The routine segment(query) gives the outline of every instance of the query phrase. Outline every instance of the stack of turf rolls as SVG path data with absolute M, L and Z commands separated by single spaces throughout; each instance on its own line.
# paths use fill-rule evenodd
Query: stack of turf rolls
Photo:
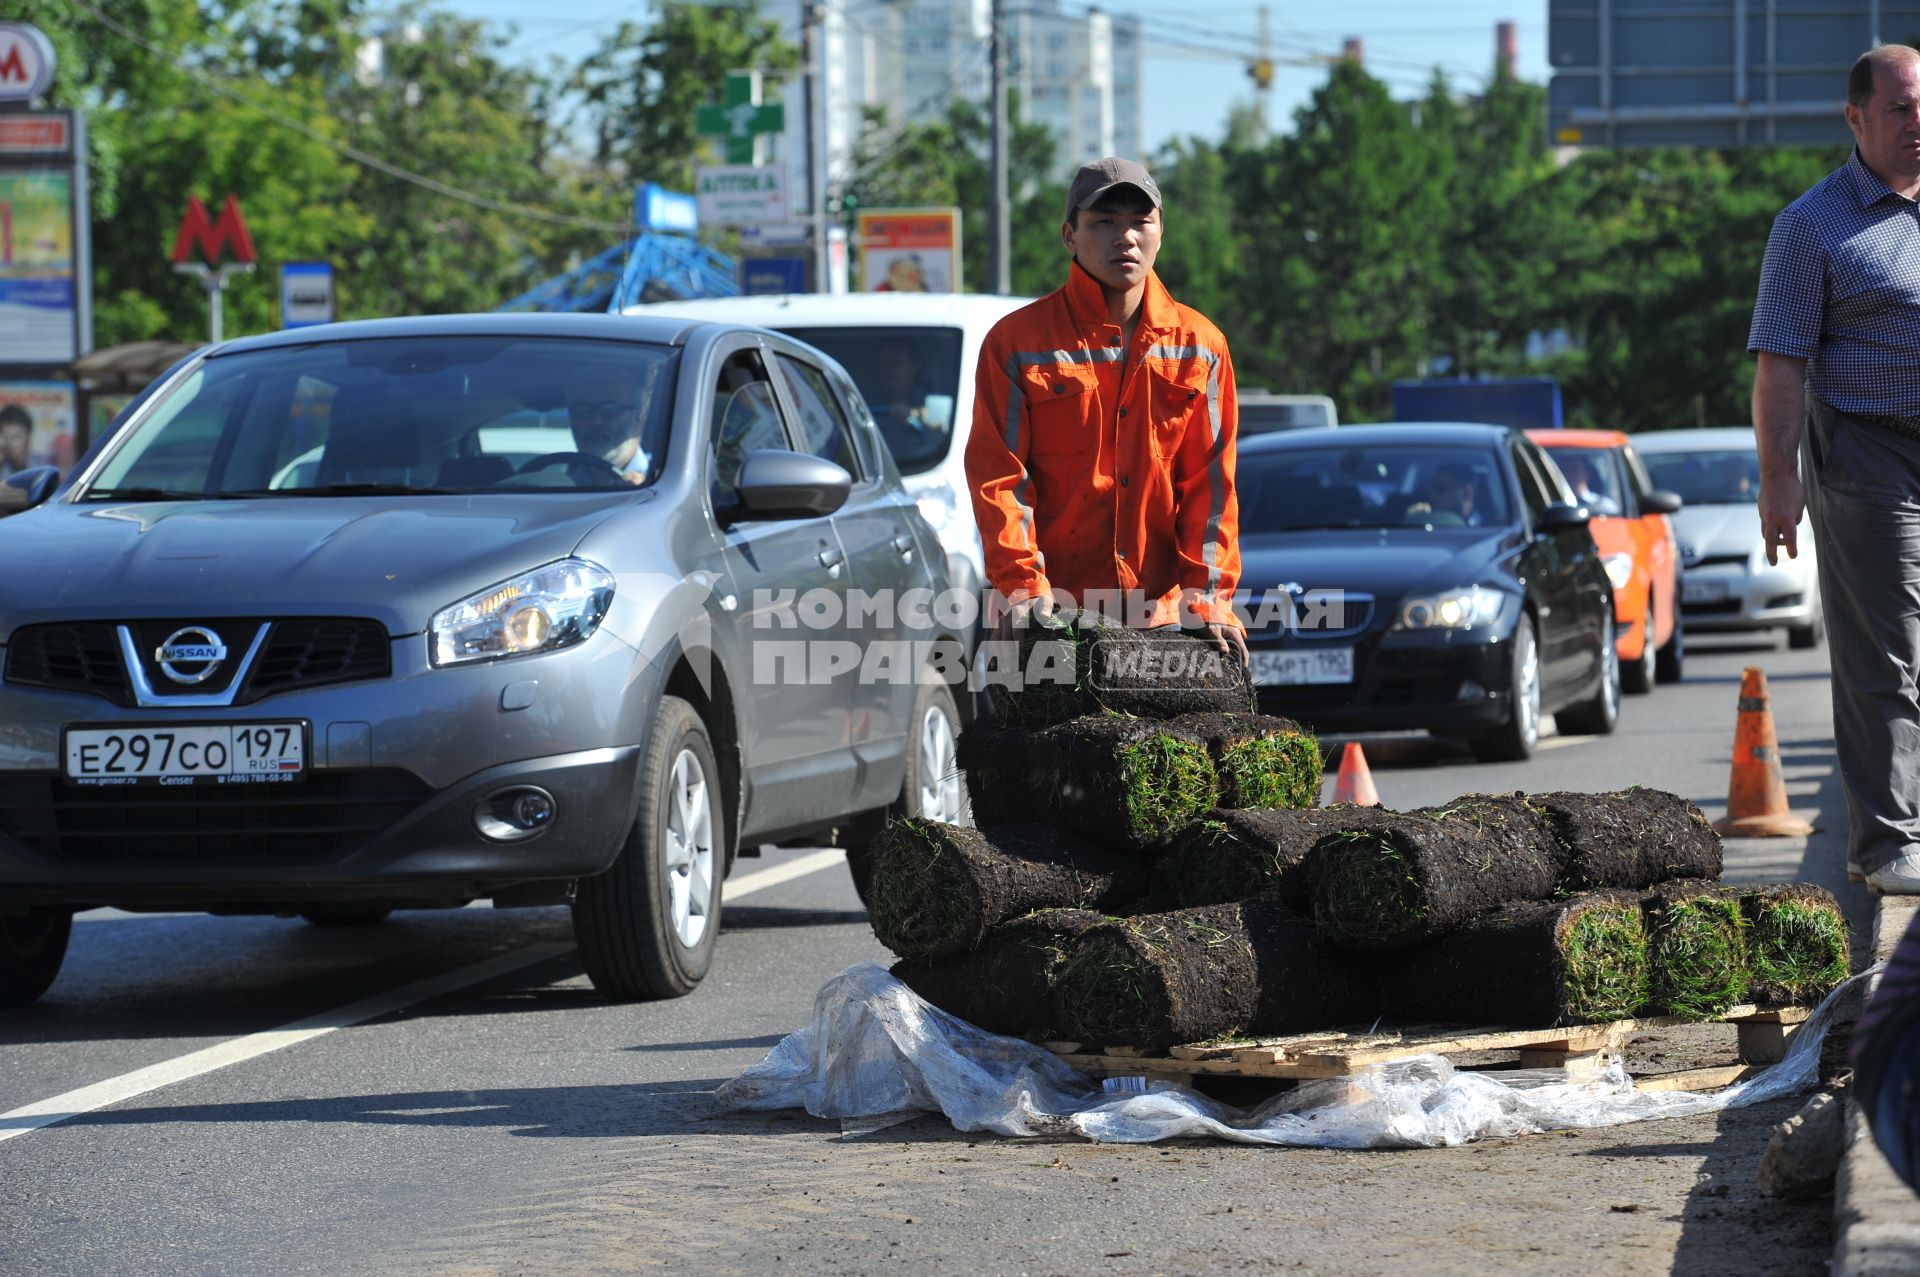
M 968 724 L 958 750 L 976 827 L 896 820 L 872 846 L 871 917 L 876 936 L 899 957 L 893 972 L 934 1006 L 994 1032 L 1148 1050 L 1233 1035 L 1290 1033 L 1371 1023 L 1542 1026 L 1660 1014 L 1710 1019 L 1743 1002 L 1814 1002 L 1848 973 L 1847 926 L 1830 894 L 1803 884 L 1737 889 L 1720 884 L 1721 843 L 1697 807 L 1662 791 L 1479 795 L 1416 811 L 1317 805 L 1323 770 L 1316 737 L 1290 720 L 1257 714 L 1248 675 L 1197 633 L 1130 630 L 1078 616 L 1026 631 L 1019 645 L 1023 670 L 1048 675 L 999 692 L 996 715 Z

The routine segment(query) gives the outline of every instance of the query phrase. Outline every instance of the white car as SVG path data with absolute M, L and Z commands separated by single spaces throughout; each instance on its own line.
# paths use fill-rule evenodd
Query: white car
M 654 303 L 627 308 L 628 314 L 659 314 L 764 327 L 787 334 L 828 353 L 851 374 L 896 462 L 906 488 L 942 541 L 953 586 L 977 593 L 984 585 L 984 559 L 964 471 L 964 445 L 972 414 L 974 378 L 982 341 L 995 322 L 1033 299 L 979 294 L 852 293 L 769 295 Z
M 1759 462 L 1753 430 L 1741 426 L 1638 433 L 1633 442 L 1656 487 L 1681 495 L 1684 507 L 1672 517 L 1683 568 L 1681 610 L 1688 633 L 1784 628 L 1794 649 L 1818 646 L 1825 634 L 1812 532 L 1804 516 L 1798 527 L 1796 558 L 1781 556 L 1777 566 L 1767 564 L 1758 512 Z

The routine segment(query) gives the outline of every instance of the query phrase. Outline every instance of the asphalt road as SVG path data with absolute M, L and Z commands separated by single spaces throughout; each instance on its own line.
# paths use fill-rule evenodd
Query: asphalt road
M 1380 1153 L 1256 1149 L 1195 1143 L 1140 1147 L 966 1137 L 935 1116 L 867 1132 L 797 1114 L 724 1113 L 710 1094 L 807 1018 L 818 985 L 856 960 L 885 960 L 836 856 L 779 850 L 735 869 L 716 969 L 696 995 L 672 1003 L 614 1007 L 596 1000 L 571 949 L 565 910 L 413 912 L 371 928 L 317 928 L 295 920 L 91 914 L 78 921 L 66 970 L 41 1005 L 0 1015 L 0 1271 L 45 1274 L 333 1272 L 535 1273 L 620 1271 L 1084 1273 L 1295 1269 L 1318 1273 L 1530 1273 L 1554 1270 L 1749 1274 L 1822 1272 L 1830 1241 L 1830 1203 L 1778 1203 L 1757 1194 L 1753 1166 L 1786 1102 L 1722 1115 L 1432 1150 Z M 1407 808 L 1471 791 L 1659 785 L 1722 812 L 1740 673 L 1750 663 L 1768 672 L 1791 801 L 1820 825 L 1813 838 L 1728 843 L 1728 879 L 1821 881 L 1839 891 L 1859 926 L 1868 898 L 1844 882 L 1824 652 L 1699 641 L 1683 684 L 1628 699 L 1620 731 L 1609 739 L 1555 738 L 1528 764 L 1486 766 L 1422 738 L 1366 738 L 1375 781 L 1387 805 Z

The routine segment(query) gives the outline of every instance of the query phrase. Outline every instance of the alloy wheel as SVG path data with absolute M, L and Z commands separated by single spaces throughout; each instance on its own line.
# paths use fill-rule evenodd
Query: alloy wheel
M 681 944 L 690 949 L 699 945 L 713 921 L 710 914 L 714 906 L 714 830 L 707 790 L 708 780 L 699 757 L 691 750 L 683 749 L 674 760 L 670 773 L 664 866 L 667 877 L 671 922 Z

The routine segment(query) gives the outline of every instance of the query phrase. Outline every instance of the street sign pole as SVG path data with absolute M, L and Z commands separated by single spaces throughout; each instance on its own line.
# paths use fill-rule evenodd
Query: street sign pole
M 228 262 L 216 268 L 199 262 L 178 262 L 173 265 L 177 272 L 196 277 L 208 294 L 210 318 L 210 344 L 217 344 L 223 340 L 223 296 L 229 280 L 234 275 L 254 272 L 255 262 Z

